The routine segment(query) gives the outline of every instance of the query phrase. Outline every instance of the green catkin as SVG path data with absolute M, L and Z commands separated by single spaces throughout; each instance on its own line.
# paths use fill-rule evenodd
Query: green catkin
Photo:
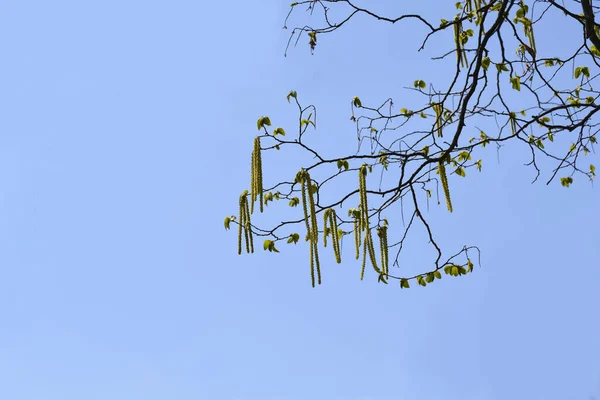
M 443 160 L 439 162 L 439 167 L 438 167 L 440 175 L 440 177 L 443 189 L 446 200 L 447 207 L 450 212 L 454 211 L 453 210 L 451 201 L 447 176 Z
M 313 288 L 315 284 L 315 268 L 317 275 L 317 282 L 320 286 L 321 282 L 320 263 L 318 255 L 318 227 L 316 215 L 316 209 L 314 197 L 314 192 L 315 188 L 312 183 L 309 173 L 303 170 L 300 173 L 300 174 L 303 209 L 307 231 L 307 237 L 310 243 L 311 276 Z
M 435 129 L 438 137 L 442 137 L 442 130 L 443 122 L 442 120 L 443 108 L 442 104 L 438 103 L 434 104 L 433 105 L 433 109 L 436 115 L 435 125 Z
M 331 233 L 331 240 L 335 258 L 337 263 L 341 263 L 340 242 L 339 235 L 336 222 L 337 218 L 336 213 L 334 209 L 327 209 L 324 213 L 324 231 Z M 324 235 L 324 241 L 326 246 L 327 235 Z
M 328 209 L 324 211 L 323 215 L 323 219 L 324 239 L 324 247 L 327 247 L 327 243 L 328 229 L 327 227 L 329 215 L 331 211 L 331 209 Z M 333 232 L 332 234 L 332 241 L 333 239 Z
M 330 226 L 332 234 L 332 240 L 334 251 L 335 258 L 337 263 L 341 263 L 341 257 L 340 244 L 339 233 L 337 227 L 337 223 L 336 225 L 337 218 L 335 210 L 331 209 L 329 216 L 330 220 Z
M 316 214 L 316 208 L 314 196 L 314 192 L 316 191 L 316 186 L 312 184 L 312 181 L 308 172 L 305 172 L 305 180 L 308 181 L 307 187 L 310 207 L 310 211 L 311 223 L 312 225 L 310 234 L 311 240 L 311 244 L 314 248 L 313 254 L 314 252 L 315 263 L 317 275 L 317 281 L 320 286 L 321 280 L 320 263 L 318 253 L 318 226 Z
M 385 266 L 385 258 L 383 245 L 382 232 L 382 228 L 378 228 L 377 231 L 377 233 L 379 237 L 381 265 L 382 272 L 384 275 L 386 271 Z
M 243 202 L 244 195 L 241 195 L 239 201 L 239 213 L 238 234 L 238 255 L 241 255 L 242 251 L 242 232 L 244 221 L 245 212 Z
M 310 238 L 310 222 L 308 211 L 308 206 L 306 192 L 306 180 L 304 174 L 302 174 L 301 179 L 302 179 L 301 184 L 302 203 L 303 207 L 305 224 L 306 224 L 307 234 Z
M 256 185 L 256 170 L 255 153 L 254 148 L 251 155 L 251 183 L 250 187 L 251 205 L 251 213 L 255 212 L 254 211 L 254 202 L 255 204 L 257 190 Z
M 356 252 L 356 259 L 358 260 L 360 256 L 361 235 L 361 233 L 358 222 L 358 220 L 355 216 L 354 223 L 354 233 Z
M 317 282 L 320 286 L 321 282 L 321 277 L 320 264 L 318 252 L 318 243 L 314 242 L 316 243 L 313 243 L 314 249 L 314 253 L 315 263 L 317 275 Z
M 516 135 L 517 129 L 516 121 L 516 117 L 512 115 L 511 115 L 510 119 L 510 123 L 511 129 L 513 135 Z
M 387 228 L 388 227 L 384 226 L 378 229 L 378 235 L 380 239 L 380 248 L 381 256 L 382 272 L 387 278 L 389 274 L 388 248 L 387 243 Z
M 244 232 L 246 251 L 248 253 L 250 253 L 250 249 L 249 234 L 248 224 L 246 222 L 244 228 Z
M 363 165 L 359 170 L 359 189 L 360 197 L 361 205 L 360 203 L 361 218 L 360 225 L 362 230 L 368 229 L 369 221 L 367 199 L 366 178 L 367 170 L 367 166 Z
M 315 285 L 315 270 L 314 265 L 315 267 L 314 252 L 312 242 L 310 244 L 310 266 L 311 278 L 312 286 L 314 289 Z
M 246 249 L 247 253 L 254 253 L 253 240 L 253 236 L 251 228 L 250 211 L 248 202 L 247 191 L 240 196 L 239 205 L 239 212 L 238 235 L 238 254 L 242 254 L 242 229 Z
M 249 253 L 253 253 L 254 251 L 253 240 L 253 236 L 251 228 L 251 220 L 249 207 L 248 202 L 246 197 L 245 204 L 245 209 L 246 217 L 245 219 L 246 229 L 248 233 L 249 239 Z
M 456 21 L 454 24 L 455 44 L 456 42 L 457 59 L 459 60 L 461 67 L 468 67 L 468 61 L 466 53 L 464 50 L 463 45 L 461 39 L 461 35 L 463 30 L 462 28 L 462 24 L 460 21 Z
M 253 158 L 255 166 L 255 170 L 254 174 L 256 178 L 255 179 L 255 184 L 256 188 L 255 197 L 252 202 L 254 202 L 257 196 L 260 203 L 260 212 L 263 213 L 263 190 L 262 167 L 262 163 L 261 150 L 260 137 L 256 136 L 254 143 L 254 156 Z
M 311 232 L 311 237 L 315 244 L 319 243 L 318 242 L 318 227 L 316 215 L 316 208 L 315 204 L 314 195 L 315 186 L 313 186 L 311 182 L 310 177 L 307 172 L 308 188 L 308 190 L 310 209 L 311 225 L 312 223 Z
M 263 212 L 263 194 L 262 171 L 262 163 L 261 152 L 260 137 L 256 137 L 254 141 L 254 146 L 251 159 L 251 205 L 250 212 L 253 213 L 254 211 L 254 204 L 258 199 L 260 202 L 260 212 Z
M 362 281 L 364 277 L 365 269 L 366 265 L 367 253 L 368 252 L 367 247 L 367 239 L 366 235 L 364 240 L 363 247 L 363 256 L 361 272 L 360 279 Z
M 371 232 L 369 229 L 366 234 L 365 239 L 367 243 L 367 248 L 369 255 L 373 268 L 376 272 L 381 273 L 381 270 L 378 268 L 375 254 L 373 242 Z
M 386 277 L 390 276 L 389 275 L 389 249 L 388 244 L 387 229 L 387 225 L 384 230 L 384 237 L 383 235 L 384 243 L 385 265 L 386 265 Z

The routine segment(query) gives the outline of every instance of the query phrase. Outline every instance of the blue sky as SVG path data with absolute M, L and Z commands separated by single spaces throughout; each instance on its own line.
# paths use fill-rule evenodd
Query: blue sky
M 236 212 L 238 196 L 248 185 L 250 152 L 257 118 L 268 114 L 276 125 L 291 129 L 296 117 L 284 98 L 291 88 L 319 108 L 318 138 L 329 144 L 355 140 L 355 130 L 348 118 L 350 98 L 357 95 L 364 101 L 382 101 L 422 75 L 438 73 L 428 65 L 408 61 L 406 39 L 415 25 L 382 26 L 361 18 L 338 34 L 322 38 L 313 57 L 305 44 L 282 57 L 289 32 L 281 30 L 289 4 L 277 1 L 54 1 L 4 2 L 0 16 L 0 110 L 0 398 L 15 400 L 144 399 L 286 400 L 483 399 L 584 399 L 600 394 L 600 320 L 595 317 L 600 299 L 599 190 L 581 179 L 567 191 L 559 185 L 529 184 L 533 176 L 517 153 L 488 151 L 483 173 L 452 181 L 454 214 L 433 206 L 431 213 L 442 244 L 452 249 L 475 243 L 483 250 L 482 267 L 463 279 L 445 279 L 427 288 L 382 287 L 374 278 L 359 282 L 359 264 L 324 265 L 324 285 L 311 289 L 306 245 L 282 248 L 282 253 L 237 256 L 235 233 L 222 230 L 223 217 Z M 413 239 L 405 260 L 416 264 L 427 249 L 425 242 Z M 265 158 L 275 170 L 290 159 L 278 154 Z M 400 7 L 392 2 L 377 2 L 376 9 L 397 13 Z M 441 2 L 428 13 L 453 5 Z M 293 20 L 304 25 L 306 15 Z

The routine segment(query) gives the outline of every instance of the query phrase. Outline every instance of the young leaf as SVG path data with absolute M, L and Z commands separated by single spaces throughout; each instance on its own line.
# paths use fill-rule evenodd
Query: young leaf
M 518 91 L 520 91 L 520 78 L 517 76 L 510 78 L 510 81 L 512 85 L 512 88 Z
M 486 70 L 489 68 L 490 62 L 490 58 L 488 57 L 484 57 L 481 62 L 481 66 Z
M 269 117 L 264 116 L 260 118 L 259 118 L 257 122 L 257 126 L 258 130 L 261 130 L 265 125 L 267 126 L 271 126 L 271 122 L 269 118 Z
M 509 70 L 507 66 L 505 64 L 501 63 L 500 64 L 496 64 L 496 66 L 498 73 L 502 73 L 500 72 L 504 71 L 508 72 Z
M 573 182 L 573 178 L 571 177 L 562 177 L 564 178 L 560 178 L 561 185 L 565 187 L 569 187 Z
M 294 233 L 292 234 L 291 234 L 287 241 L 288 244 L 292 243 L 297 244 L 298 240 L 299 242 L 299 237 L 300 237 L 298 233 Z
M 416 88 L 425 89 L 426 87 L 426 83 L 422 80 L 415 80 L 414 83 L 414 87 Z
M 290 102 L 290 98 L 295 98 L 296 100 L 297 96 L 297 92 L 293 90 L 291 91 L 290 91 L 286 97 L 288 102 Z

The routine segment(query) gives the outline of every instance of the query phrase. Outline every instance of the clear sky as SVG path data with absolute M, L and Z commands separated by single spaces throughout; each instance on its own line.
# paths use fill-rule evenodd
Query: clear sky
M 269 115 L 276 125 L 291 129 L 296 118 L 284 98 L 290 89 L 297 90 L 301 99 L 319 106 L 319 137 L 357 138 L 349 119 L 349 101 L 355 95 L 374 102 L 402 94 L 401 87 L 437 71 L 407 61 L 405 42 L 412 24 L 384 27 L 361 18 L 343 32 L 322 39 L 313 57 L 304 43 L 283 57 L 289 31 L 281 31 L 289 3 L 277 1 L 106 0 L 2 1 L 0 16 L 0 393 L 0 400 L 153 400 L 157 399 L 266 400 L 508 399 L 585 400 L 600 393 L 600 323 L 600 262 L 600 191 L 580 178 L 568 191 L 559 185 L 529 184 L 534 174 L 512 153 L 489 150 L 483 172 L 453 183 L 454 214 L 433 206 L 431 213 L 443 244 L 450 249 L 475 243 L 483 250 L 482 267 L 464 279 L 444 279 L 426 288 L 377 285 L 374 275 L 360 283 L 358 263 L 325 264 L 323 286 L 310 288 L 307 245 L 283 247 L 281 254 L 236 255 L 236 233 L 223 231 L 223 218 L 237 211 L 237 197 L 248 186 L 250 153 L 258 116 Z M 418 262 L 427 244 L 414 239 L 407 262 Z M 291 161 L 281 153 L 265 160 L 274 168 Z M 397 3 L 379 1 L 374 6 L 397 14 Z M 453 1 L 442 5 L 452 12 Z M 308 22 L 299 15 L 296 24 Z

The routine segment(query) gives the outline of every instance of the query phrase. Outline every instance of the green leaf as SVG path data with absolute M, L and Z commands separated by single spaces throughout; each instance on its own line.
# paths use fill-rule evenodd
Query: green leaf
M 509 70 L 507 66 L 505 64 L 501 63 L 500 64 L 496 64 L 496 66 L 498 73 L 502 73 L 500 72 L 504 71 L 508 72 Z
M 289 205 L 292 207 L 296 207 L 299 203 L 299 199 L 298 197 L 294 197 L 290 200 Z
M 295 98 L 296 100 L 297 96 L 297 92 L 293 90 L 291 90 L 286 97 L 288 102 L 290 102 L 290 98 Z
M 432 283 L 435 279 L 435 277 L 433 273 L 427 273 L 426 277 L 425 279 L 426 283 Z
M 410 288 L 409 283 L 407 279 L 401 279 L 400 282 L 400 286 L 402 289 L 405 288 Z
M 340 171 L 343 167 L 346 172 L 349 168 L 349 164 L 347 160 L 338 160 L 337 162 L 337 166 Z
M 462 167 L 458 167 L 455 171 L 456 174 L 462 177 L 465 177 L 466 175 L 465 171 Z
M 564 178 L 560 178 L 561 185 L 565 187 L 569 187 L 573 182 L 573 178 L 571 177 L 562 177 Z
M 362 104 L 359 98 L 355 96 L 353 99 L 353 105 L 356 107 L 362 107 Z
M 263 248 L 266 252 L 267 250 L 270 252 L 275 252 L 279 253 L 279 251 L 275 248 L 275 244 L 273 241 L 266 239 L 263 244 Z
M 469 258 L 467 261 L 468 272 L 472 272 L 473 268 L 473 264 Z
M 517 76 L 510 78 L 510 81 L 512 85 L 512 88 L 518 91 L 520 91 L 520 85 L 521 87 L 520 78 Z
M 418 284 L 425 287 L 427 283 L 425 280 L 426 279 L 422 276 L 418 276 L 417 279 Z
M 300 235 L 297 233 L 292 233 L 288 239 L 287 242 L 289 244 L 294 243 L 295 245 L 299 241 Z
M 439 270 L 437 270 L 433 272 L 435 278 L 437 279 L 441 279 L 442 277 L 441 272 L 440 274 Z
M 385 275 L 382 273 L 379 274 L 378 282 L 383 282 L 384 284 L 388 284 L 388 283 L 385 278 Z
M 470 160 L 471 160 L 471 156 L 469 152 L 467 151 L 463 151 L 458 154 L 458 158 L 459 162 Z
M 582 67 L 582 72 L 585 77 L 589 78 L 590 76 L 590 72 L 588 67 Z
M 548 67 L 554 66 L 554 61 L 551 59 L 547 60 L 545 60 L 545 66 Z
M 278 134 L 284 136 L 285 136 L 285 132 L 283 128 L 279 127 L 273 131 L 273 136 L 277 136 Z
M 273 194 L 270 192 L 269 192 L 264 195 L 264 204 L 267 206 L 269 201 L 273 201 Z
M 483 58 L 481 62 L 481 66 L 486 70 L 489 68 L 490 62 L 491 62 L 489 56 L 488 58 L 487 56 Z
M 417 88 L 425 89 L 426 87 L 426 83 L 422 80 L 415 80 L 414 83 L 414 87 Z
M 312 124 L 316 129 L 316 126 L 314 122 L 309 119 L 302 119 L 301 122 L 301 128 L 305 125 L 307 125 Z
M 544 147 L 543 143 L 541 139 L 537 139 L 535 142 L 535 144 L 538 148 L 543 149 L 544 149 Z
M 269 118 L 269 117 L 264 116 L 260 118 L 259 118 L 257 122 L 257 126 L 258 130 L 261 130 L 265 125 L 267 126 L 271 126 L 271 122 Z
M 230 229 L 230 225 L 231 219 L 230 217 L 226 217 L 224 221 L 224 226 L 226 230 L 229 230 Z

